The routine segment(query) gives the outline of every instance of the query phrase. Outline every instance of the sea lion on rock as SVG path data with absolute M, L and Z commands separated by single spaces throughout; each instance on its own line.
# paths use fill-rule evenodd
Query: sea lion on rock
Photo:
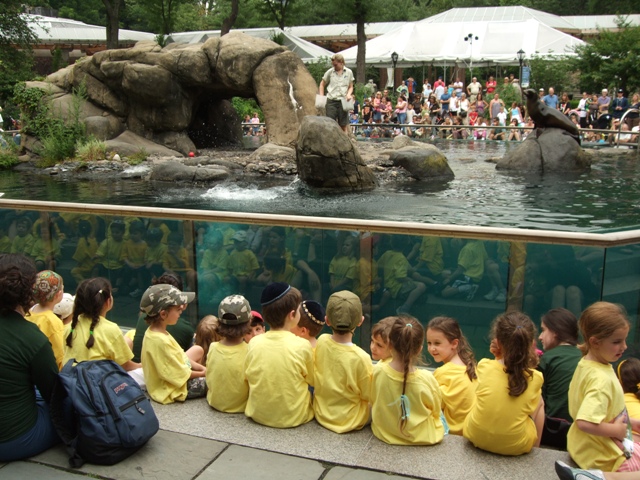
M 527 89 L 524 93 L 527 98 L 527 112 L 534 122 L 537 129 L 540 128 L 558 128 L 566 131 L 580 144 L 580 140 L 579 131 L 576 125 L 563 114 L 557 110 L 549 107 L 539 100 L 537 92 L 531 89 Z

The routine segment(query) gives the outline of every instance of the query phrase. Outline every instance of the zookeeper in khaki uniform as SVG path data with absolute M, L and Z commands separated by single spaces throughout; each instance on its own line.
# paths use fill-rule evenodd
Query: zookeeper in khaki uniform
M 354 77 L 352 71 L 344 66 L 344 58 L 340 53 L 332 56 L 331 61 L 333 67 L 324 74 L 319 87 L 319 94 L 324 96 L 325 86 L 327 91 L 326 116 L 336 120 L 345 133 L 348 133 L 349 117 L 348 112 L 343 109 L 342 103 L 341 99 L 346 99 L 347 102 L 353 100 L 353 91 Z

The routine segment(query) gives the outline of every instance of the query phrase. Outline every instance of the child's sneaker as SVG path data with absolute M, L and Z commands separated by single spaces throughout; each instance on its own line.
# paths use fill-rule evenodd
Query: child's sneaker
M 468 294 L 467 293 L 466 301 L 472 301 L 479 287 L 479 285 L 471 285 L 471 287 Z
M 558 476 L 561 480 L 604 480 L 605 478 L 601 470 L 586 470 L 570 467 L 562 461 L 555 461 L 555 469 Z
M 502 291 L 498 293 L 495 298 L 494 301 L 500 303 L 504 303 L 506 300 L 506 292 Z
M 484 297 L 483 298 L 488 301 L 492 301 L 495 300 L 498 295 L 499 292 L 497 288 L 494 287 L 488 294 L 484 295 Z

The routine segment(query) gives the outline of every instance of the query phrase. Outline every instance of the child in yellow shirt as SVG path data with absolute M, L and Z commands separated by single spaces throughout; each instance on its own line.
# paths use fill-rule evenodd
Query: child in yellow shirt
M 378 366 L 391 360 L 392 352 L 389 343 L 389 332 L 395 320 L 395 317 L 387 317 L 373 326 L 371 336 L 370 350 L 372 359 L 377 362 Z
M 38 303 L 32 307 L 25 318 L 36 324 L 49 340 L 51 344 L 58 367 L 58 369 L 62 369 L 64 357 L 64 326 L 62 320 L 56 316 L 52 309 L 62 300 L 64 293 L 64 288 L 62 276 L 52 271 L 46 270 L 38 273 L 34 287 L 34 298 Z
M 426 336 L 428 351 L 435 361 L 444 364 L 434 371 L 434 376 L 438 382 L 443 396 L 443 412 L 451 434 L 461 435 L 464 421 L 474 402 L 477 383 L 476 364 L 473 352 L 458 323 L 454 318 L 440 316 L 433 318 L 428 324 Z
M 71 274 L 78 284 L 91 275 L 96 262 L 94 258 L 98 249 L 98 245 L 96 240 L 92 233 L 92 225 L 86 220 L 79 220 L 78 225 L 79 236 L 75 252 L 72 258 L 76 262 L 76 266 L 71 270 Z
M 285 283 L 271 283 L 264 288 L 261 297 L 262 312 L 265 320 L 271 328 L 264 334 L 253 337 L 250 342 L 245 365 L 245 376 L 249 385 L 249 395 L 245 411 L 245 415 L 264 425 L 279 428 L 290 428 L 313 420 L 313 411 L 310 393 L 308 387 L 313 385 L 314 372 L 313 351 L 309 342 L 292 334 L 290 330 L 298 324 L 300 317 L 301 294 L 298 290 Z
M 242 295 L 232 295 L 223 299 L 219 306 L 218 313 L 218 324 L 216 328 L 216 333 L 221 336 L 221 340 L 210 345 L 206 361 L 207 368 L 206 379 L 208 388 L 207 399 L 210 406 L 222 412 L 233 413 L 244 412 L 249 394 L 249 387 L 244 374 L 244 367 L 249 345 L 244 342 L 244 336 L 250 328 L 251 314 L 251 308 L 248 301 Z
M 371 391 L 371 382 L 372 366 L 369 356 L 359 347 L 351 342 L 355 328 L 361 325 L 364 319 L 361 302 L 358 296 L 348 290 L 332 294 L 328 301 L 326 321 L 333 333 L 322 335 L 318 340 L 315 352 L 315 370 L 314 411 L 316 419 L 322 426 L 337 433 L 343 433 L 363 428 L 369 419 L 369 403 Z
M 195 297 L 194 292 L 182 292 L 169 284 L 158 284 L 150 287 L 143 293 L 139 309 L 146 315 L 145 320 L 149 325 L 144 337 L 141 356 L 142 365 L 147 391 L 154 401 L 165 404 L 206 396 L 206 368 L 195 360 L 202 358 L 203 348 L 195 345 L 185 352 L 171 335 L 167 331 L 167 326 L 176 324 L 185 308 Z

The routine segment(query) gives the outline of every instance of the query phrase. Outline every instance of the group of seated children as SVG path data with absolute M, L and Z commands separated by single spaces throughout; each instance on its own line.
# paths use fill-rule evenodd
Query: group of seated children
M 134 355 L 118 325 L 105 318 L 114 303 L 110 282 L 100 277 L 83 280 L 73 298 L 65 295 L 61 276 L 47 270 L 38 274 L 34 292 L 37 303 L 27 315 L 49 338 L 60 366 L 69 361 L 111 359 L 128 371 L 141 369 L 149 396 L 160 404 L 206 396 L 210 406 L 223 412 L 242 412 L 258 423 L 277 428 L 295 427 L 315 419 L 325 428 L 340 433 L 361 429 L 370 422 L 374 436 L 389 444 L 433 445 L 442 441 L 446 433 L 464 436 L 480 449 L 504 455 L 521 455 L 540 444 L 551 414 L 571 423 L 567 438 L 568 451 L 580 467 L 599 469 L 587 472 L 557 462 L 556 469 L 562 478 L 617 478 L 608 472 L 636 472 L 640 470 L 640 446 L 634 437 L 640 430 L 640 360 L 630 359 L 619 363 L 617 376 L 611 365 L 621 360 L 630 326 L 622 307 L 606 302 L 596 302 L 583 311 L 579 321 L 566 309 L 550 310 L 542 319 L 541 343 L 545 351 L 540 358 L 536 350 L 536 327 L 528 316 L 516 310 L 499 315 L 493 322 L 490 335 L 493 359 L 483 359 L 476 365 L 470 346 L 455 319 L 445 317 L 432 318 L 425 331 L 420 322 L 407 314 L 385 318 L 372 329 L 371 357 L 353 342 L 354 332 L 364 319 L 360 297 L 347 290 L 332 293 L 325 311 L 317 301 L 303 301 L 300 291 L 284 282 L 267 284 L 261 296 L 262 315 L 252 311 L 248 301 L 241 295 L 229 295 L 219 305 L 218 318 L 204 319 L 197 343 L 181 346 L 169 332 L 195 295 L 167 283 L 154 284 L 143 293 L 139 308 L 146 323 L 139 364 L 134 361 Z M 432 373 L 419 367 L 425 338 L 430 356 L 441 365 Z M 332 331 L 316 338 L 325 323 Z M 578 326 L 583 339 L 578 351 Z M 264 333 L 262 316 L 270 328 Z

